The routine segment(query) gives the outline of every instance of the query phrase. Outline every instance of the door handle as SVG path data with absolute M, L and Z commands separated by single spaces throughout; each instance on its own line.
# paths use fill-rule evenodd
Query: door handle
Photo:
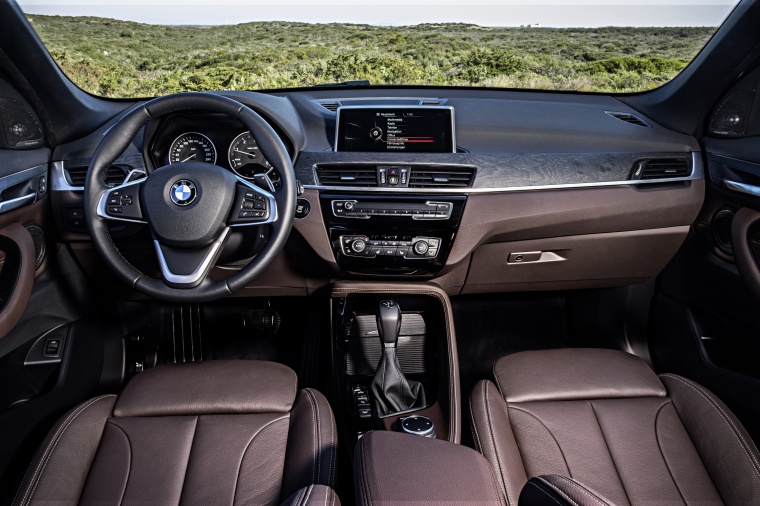
M 726 188 L 733 191 L 750 195 L 760 197 L 760 187 L 743 183 L 732 181 L 727 179 L 723 181 Z
M 36 192 L 23 196 L 11 199 L 6 201 L 0 202 L 0 214 L 16 209 L 23 206 L 34 202 L 37 196 Z

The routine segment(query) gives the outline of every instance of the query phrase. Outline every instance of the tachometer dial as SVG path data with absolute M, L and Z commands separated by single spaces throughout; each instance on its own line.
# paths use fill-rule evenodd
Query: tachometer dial
M 216 163 L 217 155 L 216 148 L 210 139 L 204 135 L 196 132 L 189 132 L 181 135 L 174 140 L 169 151 L 169 159 L 170 163 L 178 163 L 192 161 L 199 161 L 213 164 Z
M 232 142 L 229 148 L 228 157 L 229 163 L 232 170 L 242 177 L 248 179 L 253 179 L 256 174 L 270 174 L 270 179 L 274 170 L 270 163 L 263 157 L 255 140 L 249 132 L 244 132 L 237 136 Z

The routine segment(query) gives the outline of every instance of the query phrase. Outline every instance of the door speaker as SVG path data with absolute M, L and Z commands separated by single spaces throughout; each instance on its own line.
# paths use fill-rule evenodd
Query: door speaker
M 0 147 L 11 149 L 28 149 L 42 147 L 43 143 L 41 128 L 35 116 L 24 105 L 17 101 L 12 99 L 0 98 L 0 118 L 4 135 L 0 140 Z
M 740 90 L 732 94 L 717 107 L 712 117 L 709 129 L 711 134 L 715 135 L 728 137 L 741 136 L 745 134 L 749 120 L 755 96 L 755 90 Z
M 42 228 L 35 224 L 27 224 L 25 227 L 31 236 L 34 244 L 36 257 L 36 264 L 35 269 L 37 269 L 41 266 L 45 259 L 46 253 L 46 237 Z

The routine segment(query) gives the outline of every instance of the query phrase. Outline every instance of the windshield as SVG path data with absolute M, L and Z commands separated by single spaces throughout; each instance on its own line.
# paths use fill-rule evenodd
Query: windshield
M 473 86 L 601 92 L 638 92 L 656 88 L 674 78 L 698 53 L 735 5 L 731 0 L 640 0 L 636 3 L 587 1 L 584 5 L 558 0 L 549 5 L 533 2 L 484 5 L 406 5 L 393 1 L 378 5 L 297 5 L 263 6 L 238 1 L 236 5 L 213 5 L 196 2 L 139 2 L 130 6 L 95 3 L 46 5 L 30 0 L 20 2 L 29 20 L 61 69 L 76 85 L 93 94 L 119 98 L 156 96 L 181 91 L 278 89 L 360 81 L 378 85 Z

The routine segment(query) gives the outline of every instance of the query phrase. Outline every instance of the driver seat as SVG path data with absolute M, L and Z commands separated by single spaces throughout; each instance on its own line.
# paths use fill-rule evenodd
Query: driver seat
M 13 505 L 58 504 L 156 504 L 210 505 L 339 504 L 333 489 L 337 440 L 334 419 L 326 399 L 318 392 L 311 389 L 298 390 L 295 372 L 280 364 L 258 361 L 212 361 L 199 363 L 157 366 L 138 375 L 128 384 L 120 396 L 104 395 L 84 402 L 62 417 L 52 429 L 29 467 L 14 501 Z

